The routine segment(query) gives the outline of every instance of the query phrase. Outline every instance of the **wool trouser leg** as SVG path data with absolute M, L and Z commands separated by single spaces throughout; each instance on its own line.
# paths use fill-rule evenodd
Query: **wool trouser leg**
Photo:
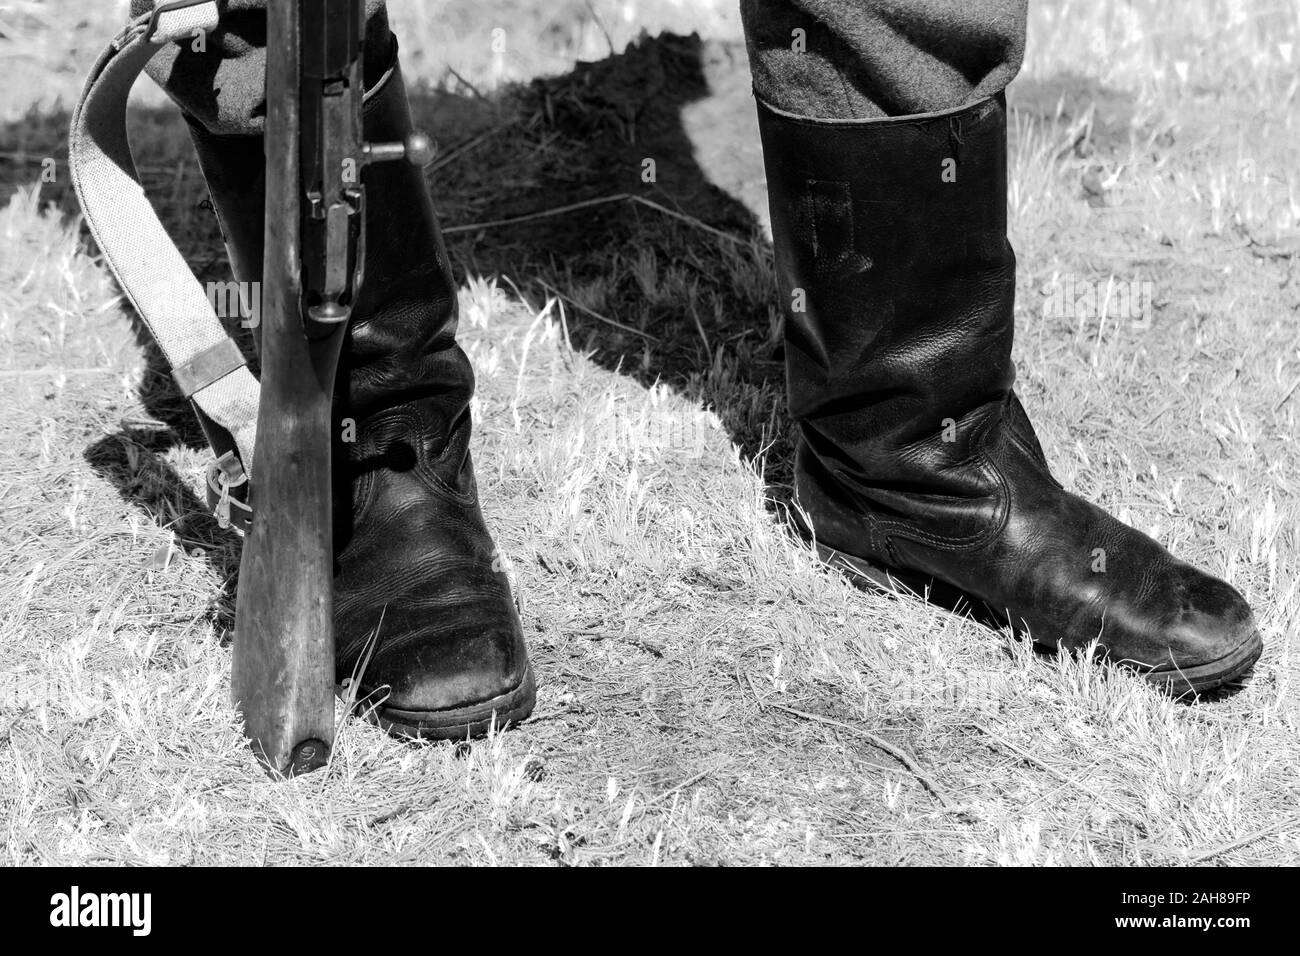
M 224 0 L 218 28 L 203 39 L 201 47 L 178 43 L 159 52 L 148 65 L 147 72 L 183 109 L 188 120 L 214 135 L 261 134 L 265 116 L 266 0 Z M 364 81 L 368 89 L 378 83 L 392 63 L 394 40 L 389 28 L 384 0 L 366 0 L 366 29 L 363 56 Z M 156 0 L 131 0 L 130 16 L 134 18 L 152 11 Z
M 1027 0 L 740 0 L 755 89 L 761 99 L 785 112 L 818 118 L 859 119 L 933 112 L 955 108 L 993 96 L 1004 88 L 1019 70 L 1024 50 Z

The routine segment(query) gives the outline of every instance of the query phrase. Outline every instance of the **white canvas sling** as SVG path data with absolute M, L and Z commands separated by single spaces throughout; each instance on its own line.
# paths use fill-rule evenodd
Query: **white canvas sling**
M 215 455 L 206 476 L 210 500 L 222 525 L 246 529 L 252 515 L 245 503 L 247 484 L 253 473 L 259 386 L 205 291 L 166 232 L 145 195 L 134 164 L 126 129 L 127 98 L 135 81 L 150 60 L 166 44 L 216 29 L 219 11 L 215 0 L 173 0 L 157 3 L 153 12 L 133 20 L 101 55 L 92 70 L 73 114 L 69 143 L 71 175 L 87 225 L 120 286 L 157 343 L 182 394 L 191 402 Z

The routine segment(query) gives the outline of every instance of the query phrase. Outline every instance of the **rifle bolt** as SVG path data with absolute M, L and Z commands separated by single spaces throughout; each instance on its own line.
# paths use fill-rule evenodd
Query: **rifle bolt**
M 363 147 L 363 154 L 366 162 L 379 162 L 403 159 L 417 167 L 427 166 L 433 159 L 436 154 L 436 146 L 433 141 L 426 133 L 416 131 L 409 134 L 402 142 L 366 143 Z

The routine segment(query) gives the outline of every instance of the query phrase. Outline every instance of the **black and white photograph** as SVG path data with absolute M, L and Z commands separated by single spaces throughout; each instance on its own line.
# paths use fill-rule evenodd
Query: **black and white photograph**
M 0 0 L 0 864 L 48 870 L 32 923 L 146 936 L 167 906 L 117 889 L 112 873 L 242 868 L 779 867 L 1108 870 L 1107 889 L 1067 894 L 1115 939 L 1147 927 L 1199 931 L 1228 946 L 1252 926 L 1249 869 L 1300 863 L 1300 735 L 1295 638 L 1300 609 L 1300 2 L 1265 0 Z

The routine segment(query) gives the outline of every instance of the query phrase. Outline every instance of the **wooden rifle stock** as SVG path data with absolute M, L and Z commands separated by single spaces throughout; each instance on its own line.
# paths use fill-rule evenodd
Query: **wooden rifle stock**
M 350 316 L 361 290 L 365 257 L 365 196 L 361 173 L 368 163 L 403 159 L 421 167 L 433 159 L 433 144 L 423 133 L 412 133 L 402 143 L 366 143 L 363 136 L 365 0 L 276 0 L 268 3 L 266 161 L 260 404 L 250 497 L 253 517 L 240 564 L 231 690 L 257 754 L 270 772 L 292 775 L 325 765 L 334 741 L 335 642 L 333 604 L 333 547 L 335 423 L 333 409 L 336 374 Z
M 293 774 L 324 766 L 334 741 L 335 645 L 333 611 L 333 398 L 336 373 L 351 307 L 359 291 L 363 258 L 363 194 L 358 173 L 365 160 L 361 136 L 363 3 L 359 0 L 277 0 L 268 4 L 265 245 L 261 350 L 261 391 L 251 499 L 253 519 L 240 563 L 231 690 L 257 754 L 271 773 Z

